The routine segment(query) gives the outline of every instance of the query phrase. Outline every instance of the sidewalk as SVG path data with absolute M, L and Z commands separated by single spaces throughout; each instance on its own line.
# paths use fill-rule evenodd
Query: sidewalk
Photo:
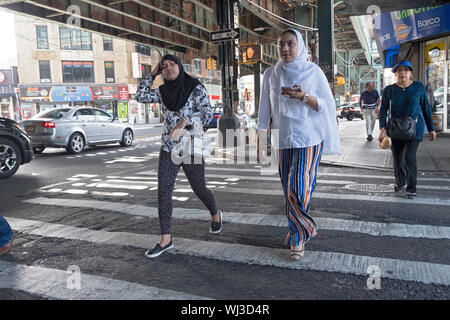
M 377 138 L 379 134 L 378 121 L 375 126 L 376 128 L 373 133 L 374 140 L 370 142 L 366 140 L 366 136 L 365 120 L 354 119 L 352 122 L 345 119 L 339 119 L 339 130 L 341 145 L 341 153 L 338 155 L 323 155 L 320 163 L 328 165 L 344 166 L 362 168 L 369 168 L 381 170 L 392 171 L 392 154 L 390 149 L 381 149 L 378 145 Z M 430 172 L 446 174 L 450 174 L 450 134 L 438 133 L 436 141 L 430 142 L 426 134 L 417 152 L 418 172 Z M 246 156 L 251 155 L 256 155 L 255 145 L 246 145 L 245 151 L 240 148 L 234 148 L 234 152 L 229 150 L 224 157 L 229 158 L 244 157 L 243 150 Z
M 341 143 L 341 155 L 323 156 L 321 162 L 327 164 L 368 168 L 392 170 L 392 154 L 390 149 L 384 150 L 378 147 L 377 137 L 379 136 L 378 120 L 373 134 L 374 140 L 368 143 L 367 138 L 364 120 L 357 120 L 349 121 L 345 119 L 340 119 L 339 124 Z M 436 141 L 431 142 L 426 135 L 420 145 L 417 153 L 418 171 L 429 171 L 450 174 L 450 134 L 438 133 Z
M 163 125 L 163 123 L 156 123 L 142 124 L 138 124 L 130 123 L 131 127 L 134 129 L 149 129 L 157 127 L 162 127 Z

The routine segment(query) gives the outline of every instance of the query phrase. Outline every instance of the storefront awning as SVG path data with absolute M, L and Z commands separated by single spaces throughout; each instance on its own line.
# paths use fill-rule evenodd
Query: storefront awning
M 450 5 L 442 5 L 444 6 L 424 7 L 413 9 L 407 9 L 396 11 L 382 13 L 374 19 L 373 28 L 380 47 L 383 51 L 394 46 L 414 40 L 418 39 L 450 32 Z

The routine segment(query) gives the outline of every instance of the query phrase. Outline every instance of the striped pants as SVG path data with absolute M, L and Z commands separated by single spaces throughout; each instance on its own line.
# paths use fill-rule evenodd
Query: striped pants
M 311 197 L 315 187 L 318 169 L 323 147 L 323 142 L 317 145 L 303 148 L 283 149 L 279 149 L 279 173 L 284 192 L 286 203 L 286 213 L 289 221 L 288 232 L 285 242 L 288 245 L 292 245 L 296 246 L 303 245 L 317 234 L 317 228 L 315 223 L 309 213 Z

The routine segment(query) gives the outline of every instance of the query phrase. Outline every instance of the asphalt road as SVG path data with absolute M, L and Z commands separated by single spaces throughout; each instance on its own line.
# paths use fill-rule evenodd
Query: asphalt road
M 16 230 L 13 251 L 0 258 L 0 268 L 15 276 L 15 282 L 0 273 L 0 299 L 188 299 L 215 299 L 220 301 L 239 300 L 325 300 L 344 299 L 357 300 L 450 299 L 450 269 L 450 176 L 421 174 L 419 178 L 419 197 L 415 200 L 406 200 L 392 192 L 392 172 L 321 165 L 318 181 L 311 205 L 311 213 L 319 227 L 319 235 L 307 244 L 305 257 L 297 262 L 290 261 L 288 248 L 283 244 L 287 229 L 282 189 L 277 175 L 262 175 L 257 164 L 225 164 L 219 158 L 208 161 L 206 174 L 208 183 L 224 216 L 223 232 L 218 235 L 209 234 L 209 212 L 192 192 L 184 174 L 180 171 L 174 193 L 174 212 L 172 226 L 174 249 L 155 259 L 144 258 L 144 252 L 160 239 L 157 212 L 156 168 L 160 145 L 158 128 L 137 130 L 135 143 L 129 149 L 114 145 L 87 149 L 78 156 L 68 155 L 64 149 L 47 149 L 30 163 L 20 168 L 16 176 L 0 182 L 0 211 Z M 72 289 L 67 280 L 73 267 L 81 276 L 80 289 Z M 182 315 L 182 304 L 172 311 Z

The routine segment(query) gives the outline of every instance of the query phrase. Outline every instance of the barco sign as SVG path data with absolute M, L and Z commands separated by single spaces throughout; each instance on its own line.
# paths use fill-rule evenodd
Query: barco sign
M 433 18 L 425 20 L 418 20 L 417 22 L 417 26 L 420 28 L 427 27 L 432 25 L 439 24 L 440 22 L 440 17 L 437 17 Z

